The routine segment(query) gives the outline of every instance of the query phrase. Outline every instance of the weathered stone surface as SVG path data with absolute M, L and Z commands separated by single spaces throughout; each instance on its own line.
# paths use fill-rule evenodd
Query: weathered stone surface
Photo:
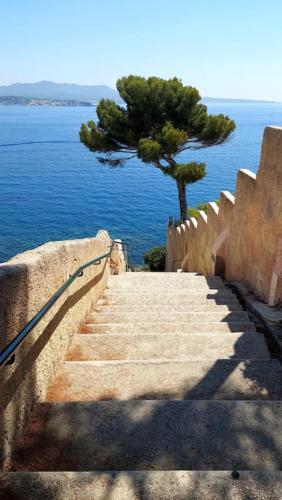
M 132 334 L 78 334 L 73 337 L 68 349 L 65 359 L 82 361 L 87 360 L 132 360 L 155 359 L 200 360 L 224 358 L 249 359 L 269 359 L 269 354 L 264 337 L 261 333 L 231 333 L 225 335 L 213 333 L 193 334 L 189 335 L 176 333 Z
M 190 275 L 190 273 L 159 273 L 162 275 L 158 275 L 154 273 L 148 273 L 127 273 L 132 275 L 132 277 L 124 276 L 112 276 L 108 283 L 107 290 L 111 291 L 113 290 L 120 291 L 133 290 L 153 291 L 155 290 L 159 292 L 160 288 L 165 292 L 166 290 L 173 291 L 171 290 L 187 291 L 194 287 L 207 292 L 214 289 L 219 290 L 224 288 L 224 284 L 221 278 L 217 276 L 212 276 L 210 277 Z
M 50 375 L 58 364 L 62 360 L 72 334 L 78 329 L 80 323 L 92 306 L 103 293 L 112 267 L 120 266 L 120 251 L 117 256 L 114 252 L 111 260 L 103 260 L 100 265 L 87 268 L 82 275 L 64 293 L 32 332 L 22 346 L 18 349 L 14 363 L 2 369 L 0 373 L 0 463 L 4 462 L 9 456 L 22 429 L 34 402 L 44 398 Z M 33 250 L 22 253 L 0 266 L 0 351 L 4 348 L 42 307 L 57 290 L 78 267 L 86 262 L 107 252 L 111 241 L 107 231 L 100 231 L 95 238 L 48 243 Z
M 282 310 L 270 306 L 258 301 L 252 292 L 245 286 L 239 282 L 232 282 L 232 286 L 236 289 L 246 306 L 260 321 L 264 325 L 267 332 L 268 337 L 271 343 L 272 352 L 275 352 L 277 357 L 282 361 Z
M 26 499 L 28 494 L 28 500 L 41 500 L 45 498 L 49 500 L 103 500 L 205 500 L 248 500 L 281 500 L 282 473 L 270 471 L 239 471 L 239 479 L 235 479 L 234 471 L 151 471 L 135 472 L 131 471 L 107 472 L 92 471 L 88 472 L 24 472 L 12 473 L 0 476 L 0 496 L 1 500 L 16 499 Z
M 209 204 L 207 218 L 201 214 L 198 220 L 192 219 L 179 227 L 169 226 L 167 234 L 167 270 L 174 270 L 180 267 L 186 271 L 195 271 L 208 275 L 218 274 L 224 276 L 229 280 L 245 282 L 255 293 L 261 299 L 271 305 L 282 304 L 282 149 L 282 127 L 265 127 L 261 155 L 260 165 L 256 175 L 248 170 L 243 169 L 238 172 L 235 198 L 229 192 L 222 192 L 220 197 L 219 206 L 213 203 Z
M 158 304 L 159 307 L 161 307 L 162 312 L 165 312 L 176 315 L 180 312 L 219 312 L 238 311 L 242 310 L 242 307 L 238 301 L 234 301 L 228 304 L 224 303 L 219 304 L 214 302 L 209 301 L 208 303 L 201 303 L 185 304 L 181 303 L 173 305 L 164 305 Z M 137 304 L 126 304 L 96 304 L 94 310 L 100 313 L 117 312 L 138 312 L 136 313 L 147 311 L 149 315 L 150 311 L 156 311 L 156 305 L 139 303 Z
M 134 470 L 174 470 L 178 469 L 209 470 L 239 469 L 246 470 L 279 470 L 282 465 L 282 404 L 277 402 L 189 401 L 107 401 L 96 403 L 49 403 L 41 404 L 30 421 L 21 442 L 13 468 L 19 470 L 49 471 Z
M 203 283 L 202 277 L 187 275 L 188 280 L 177 280 L 174 275 L 138 278 L 137 274 L 111 278 L 111 288 L 96 303 L 80 331 L 89 333 L 73 335 L 63 363 L 59 365 L 49 384 L 44 403 L 37 404 L 17 448 L 11 468 L 19 472 L 4 475 L 0 481 L 0 496 L 29 495 L 28 500 L 43 497 L 58 499 L 76 498 L 119 499 L 135 498 L 162 499 L 218 499 L 275 498 L 279 495 L 281 478 L 276 472 L 282 465 L 282 405 L 281 401 L 282 371 L 278 361 L 270 358 L 263 335 L 257 332 L 247 313 L 241 310 L 235 296 L 217 279 L 218 291 L 197 285 L 197 280 Z M 174 286 L 177 291 L 174 305 L 168 301 L 174 295 Z M 146 297 L 147 304 L 140 304 L 140 297 Z M 110 297 L 110 305 L 100 305 Z M 243 470 L 238 479 L 237 469 Z M 216 299 L 209 299 L 210 291 Z M 181 303 L 188 297 L 191 302 Z M 150 304 L 149 296 L 156 302 Z M 26 471 L 42 471 L 33 474 Z M 222 300 L 216 305 L 217 297 Z
M 114 298 L 118 297 L 127 298 L 132 296 L 134 300 L 138 297 L 143 298 L 151 297 L 155 299 L 159 297 L 165 300 L 172 300 L 180 298 L 195 298 L 199 299 L 204 298 L 209 299 L 213 298 L 214 299 L 220 298 L 225 299 L 226 297 L 234 299 L 236 296 L 231 289 L 225 287 L 225 288 L 214 289 L 212 288 L 200 288 L 192 284 L 188 289 L 182 291 L 180 287 L 171 289 L 169 287 L 165 289 L 161 288 L 161 295 L 159 287 L 156 289 L 148 288 L 145 290 L 139 291 L 134 288 L 129 290 L 115 290 L 114 287 L 105 291 L 104 297 Z
M 231 306 L 239 303 L 235 295 L 222 294 L 218 296 L 214 296 L 207 294 L 179 294 L 161 295 L 156 293 L 154 294 L 139 294 L 135 293 L 123 294 L 108 294 L 110 293 L 104 295 L 104 297 L 98 300 L 97 305 L 121 305 L 124 307 L 133 305 L 148 306 L 146 305 L 157 306 L 174 306 L 181 305 L 187 308 L 192 305 L 229 305 Z
M 108 323 L 142 323 L 146 322 L 153 323 L 175 323 L 175 321 L 180 323 L 199 322 L 203 323 L 212 322 L 242 322 L 250 320 L 247 311 L 224 311 L 194 312 L 186 311 L 188 312 L 178 312 L 174 311 L 174 314 L 170 314 L 168 311 L 159 308 L 154 310 L 131 312 L 117 312 L 109 310 L 109 312 L 91 312 L 87 315 L 86 322 L 99 324 Z
M 195 361 L 187 360 L 180 361 L 149 360 L 145 361 L 65 362 L 50 385 L 46 398 L 49 401 L 87 401 L 98 400 L 171 399 L 175 400 L 184 399 L 199 399 L 206 400 L 210 399 L 231 400 L 280 400 L 282 396 L 282 373 L 280 365 L 277 360 L 259 360 L 242 362 L 238 360 Z
M 103 333 L 101 334 L 110 333 L 142 334 L 163 333 L 211 333 L 247 332 L 256 331 L 255 325 L 250 321 L 217 322 L 213 321 L 202 322 L 199 320 L 188 323 L 182 323 L 178 322 L 172 323 L 152 323 L 148 322 L 136 323 L 108 323 L 100 324 L 88 322 L 82 325 L 80 329 L 81 333 Z

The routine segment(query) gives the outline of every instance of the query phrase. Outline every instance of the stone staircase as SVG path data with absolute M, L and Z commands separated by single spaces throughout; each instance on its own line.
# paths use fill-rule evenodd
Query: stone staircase
M 21 441 L 10 473 L 4 479 L 1 492 L 20 495 L 16 498 L 34 498 L 149 499 L 273 499 L 281 499 L 282 425 L 281 387 L 282 375 L 280 364 L 276 359 L 271 359 L 263 334 L 259 333 L 231 290 L 226 288 L 219 277 L 206 278 L 193 273 L 127 273 L 119 276 L 111 276 L 107 290 L 71 341 L 65 360 L 51 381 L 45 401 L 36 407 Z

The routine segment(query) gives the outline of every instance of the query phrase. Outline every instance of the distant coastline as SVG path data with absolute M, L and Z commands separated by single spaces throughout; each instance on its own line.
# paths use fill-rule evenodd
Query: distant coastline
M 90 106 L 95 107 L 98 103 L 94 101 L 83 101 L 72 99 L 53 99 L 37 98 L 33 98 L 13 96 L 4 96 L 0 98 L 0 106 L 18 105 L 25 106 L 77 106 L 81 107 Z
M 88 101 L 73 99 L 62 99 L 40 98 L 33 97 L 13 96 L 0 96 L 0 106 L 10 106 L 14 105 L 23 106 L 50 106 L 59 107 L 57 106 L 66 107 L 96 107 L 99 101 L 99 100 Z M 203 97 L 203 104 L 216 103 L 243 104 L 281 104 L 280 102 L 272 101 L 260 100 L 256 100 L 227 98 L 223 98 Z
M 59 83 L 48 81 L 41 81 L 33 83 L 17 83 L 9 85 L 0 85 L 0 105 L 43 106 L 65 106 L 88 107 L 95 107 L 102 98 L 107 99 L 111 99 L 121 104 L 123 104 L 118 92 L 114 89 L 106 85 L 84 85 L 63 83 Z M 271 100 L 243 99 L 233 98 L 207 97 L 203 97 L 203 103 L 207 104 L 212 103 L 249 104 L 282 104 Z

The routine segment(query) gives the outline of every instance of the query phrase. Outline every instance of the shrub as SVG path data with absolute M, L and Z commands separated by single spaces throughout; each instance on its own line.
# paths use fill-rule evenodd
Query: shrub
M 154 272 L 161 271 L 165 271 L 166 251 L 166 247 L 164 246 L 158 246 L 160 247 L 155 247 L 151 249 L 144 254 L 144 260 L 145 264 L 149 266 L 150 271 Z
M 208 203 L 202 203 L 195 207 L 189 208 L 187 209 L 187 213 L 188 219 L 192 217 L 198 219 L 199 215 L 199 210 L 204 211 L 206 214 L 208 210 Z M 218 204 L 218 202 L 219 200 L 214 201 Z
M 146 265 L 138 265 L 134 267 L 133 270 L 135 272 L 148 272 L 150 270 L 148 266 Z

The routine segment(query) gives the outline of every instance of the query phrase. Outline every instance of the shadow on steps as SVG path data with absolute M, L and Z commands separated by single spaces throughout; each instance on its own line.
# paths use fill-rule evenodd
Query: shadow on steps
M 72 472 L 52 473 L 20 473 L 3 479 L 0 483 L 0 500 L 71 500 L 83 498 L 87 500 L 203 500 L 235 499 L 240 500 L 281 500 L 281 473 L 267 473 L 260 471 L 255 473 L 240 471 L 239 475 L 230 471 L 212 472 L 186 471 L 114 472 L 107 473 L 92 471 L 77 474 Z
M 9 476 L 2 481 L 2 498 L 0 485 L 0 498 L 36 500 L 40 498 L 60 499 L 79 498 L 153 500 L 170 499 L 187 500 L 229 498 L 258 500 L 262 499 L 281 500 L 281 476 L 275 473 L 282 466 L 281 419 L 281 407 L 277 402 L 255 401 L 215 401 L 211 392 L 209 401 L 197 400 L 196 395 L 205 393 L 212 380 L 214 394 L 226 382 L 239 362 L 234 355 L 234 362 L 219 376 L 217 360 L 208 372 L 194 387 L 186 390 L 184 400 L 173 401 L 173 393 L 169 395 L 171 401 L 112 401 L 60 403 L 45 403 L 37 406 L 19 446 L 12 470 L 27 471 L 62 471 L 62 474 L 47 474 Z M 263 389 L 269 390 L 264 374 L 253 371 L 247 362 L 242 376 Z M 252 474 L 243 471 L 238 480 L 232 479 L 231 472 L 220 472 L 234 469 L 260 471 Z M 82 475 L 65 471 L 83 471 Z M 150 397 L 148 392 L 141 397 Z

